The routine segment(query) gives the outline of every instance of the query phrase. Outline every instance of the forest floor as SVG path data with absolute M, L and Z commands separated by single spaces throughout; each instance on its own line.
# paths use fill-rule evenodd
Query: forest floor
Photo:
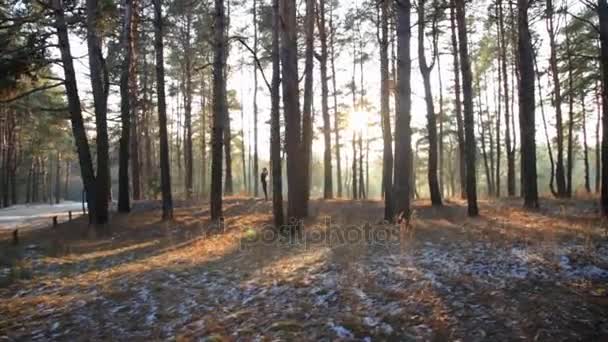
M 482 201 L 480 218 L 467 219 L 465 203 L 455 200 L 438 209 L 417 201 L 411 230 L 381 223 L 382 203 L 377 201 L 311 201 L 311 218 L 303 223 L 302 235 L 278 238 L 266 225 L 271 223 L 271 202 L 237 197 L 225 200 L 225 221 L 223 227 L 209 226 L 207 204 L 178 202 L 173 222 L 161 223 L 158 203 L 138 203 L 132 214 L 115 216 L 105 235 L 88 226 L 84 217 L 50 228 L 22 232 L 19 246 L 12 246 L 10 231 L 0 231 L 0 340 L 141 340 L 174 339 L 179 341 L 288 340 L 502 341 L 511 340 L 557 341 L 607 341 L 608 337 L 608 225 L 599 219 L 594 200 L 559 201 L 543 199 L 540 211 L 524 212 L 519 200 Z

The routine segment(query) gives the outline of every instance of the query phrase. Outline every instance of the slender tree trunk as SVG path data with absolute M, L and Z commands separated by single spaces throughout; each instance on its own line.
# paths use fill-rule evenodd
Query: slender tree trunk
M 64 200 L 67 200 L 69 197 L 69 187 L 71 168 L 71 162 L 68 158 L 66 161 L 65 172 L 64 192 Z
M 336 80 L 335 55 L 335 38 L 336 30 L 333 23 L 333 10 L 334 6 L 333 1 L 330 1 L 329 25 L 330 35 L 330 43 L 329 43 L 331 51 L 330 55 L 332 74 L 333 102 L 334 108 L 334 134 L 336 157 L 337 197 L 342 197 L 343 193 L 342 186 L 342 164 L 341 166 L 340 139 L 339 114 L 337 89 Z
M 305 67 L 304 94 L 302 116 L 302 139 L 300 149 L 300 155 L 302 159 L 301 167 L 304 174 L 302 181 L 303 190 L 299 193 L 302 213 L 302 217 L 308 216 L 308 206 L 310 191 L 310 163 L 312 152 L 312 126 L 313 104 L 313 86 L 314 64 L 313 56 L 314 54 L 314 36 L 315 0 L 306 0 L 306 14 L 304 22 L 305 38 Z
M 547 14 L 547 29 L 549 34 L 550 46 L 550 67 L 553 80 L 554 90 L 554 103 L 556 119 L 557 141 L 557 152 L 556 171 L 557 191 L 559 197 L 565 197 L 567 194 L 567 187 L 564 169 L 563 154 L 563 125 L 561 105 L 562 104 L 561 87 L 558 68 L 557 55 L 556 38 L 555 40 L 556 31 L 554 23 L 554 17 L 553 0 L 547 0 L 546 10 Z
M 394 180 L 394 193 L 395 213 L 401 217 L 406 218 L 410 218 L 410 201 L 413 159 L 413 155 L 411 149 L 411 130 L 410 126 L 411 118 L 411 52 L 410 48 L 411 32 L 411 4 L 409 0 L 395 2 L 397 31 L 397 35 L 398 83 L 398 104 L 395 127 L 395 151 Z
M 280 123 L 280 92 L 279 94 L 280 80 L 279 29 L 281 23 L 279 5 L 279 0 L 273 0 L 272 5 L 273 12 L 272 33 L 272 72 L 271 95 L 271 155 L 272 173 L 273 213 L 274 223 L 276 228 L 282 227 L 284 223 L 282 184 L 281 140 Z M 258 178 L 256 173 L 253 178 Z
M 185 176 L 184 181 L 186 196 L 187 199 L 191 199 L 194 191 L 193 184 L 193 154 L 192 131 L 192 104 L 193 92 L 192 75 L 193 71 L 192 62 L 192 56 L 191 37 L 193 14 L 190 12 L 186 12 L 186 22 L 184 42 L 185 83 L 184 96 L 184 156 Z
M 98 0 L 86 0 L 87 16 L 86 22 L 87 30 L 87 42 L 89 58 L 89 65 L 94 104 L 96 124 L 97 166 L 96 191 L 96 224 L 106 224 L 109 218 L 108 209 L 108 204 L 110 197 L 110 185 L 109 144 L 107 120 L 107 99 L 109 88 L 109 80 L 107 71 L 102 53 L 101 38 L 98 34 L 100 15 L 99 13 Z
M 418 5 L 418 57 L 420 69 L 423 78 L 427 117 L 427 129 L 429 145 L 427 176 L 431 201 L 434 206 L 442 206 L 441 193 L 437 176 L 438 170 L 438 162 L 437 125 L 430 80 L 431 73 L 437 57 L 433 56 L 433 62 L 428 67 L 425 54 L 425 7 L 425 0 L 419 0 Z
M 208 170 L 207 161 L 207 99 L 205 75 L 201 73 L 201 115 L 200 119 L 201 121 L 201 163 L 202 161 L 201 170 L 201 191 L 203 196 L 208 195 L 207 188 L 207 172 Z
M 587 131 L 587 115 L 585 105 L 586 104 L 585 99 L 585 95 L 584 91 L 581 91 L 580 94 L 581 99 L 582 119 L 583 143 L 584 168 L 585 187 L 586 193 L 591 193 L 590 179 L 589 160 L 588 142 Z
M 365 182 L 363 168 L 363 152 L 362 133 L 361 135 L 360 133 L 358 142 L 359 148 L 359 197 L 360 199 L 364 199 L 366 198 L 365 187 Z
M 504 24 L 504 13 L 502 5 L 502 0 L 497 1 L 499 21 L 500 61 L 502 72 L 502 79 L 503 95 L 505 103 L 504 109 L 505 129 L 505 146 L 507 157 L 507 192 L 508 196 L 515 196 L 515 163 L 514 146 L 512 146 L 511 135 L 511 127 L 513 126 L 513 132 L 515 129 L 511 122 L 512 121 L 511 114 L 515 115 L 511 110 L 509 83 L 507 63 L 507 42 Z
M 352 198 L 354 199 L 358 199 L 359 195 L 358 187 L 357 172 L 357 154 L 356 143 L 357 141 L 355 132 L 353 132 L 352 143 L 352 151 L 353 155 L 352 166 Z
M 574 130 L 574 94 L 573 77 L 572 54 L 569 35 L 566 30 L 566 48 L 567 58 L 568 78 L 569 118 L 568 125 L 567 158 L 567 187 L 566 191 L 568 197 L 572 197 L 573 189 L 572 180 L 572 176 L 574 164 L 573 138 Z
M 58 204 L 61 202 L 61 154 L 57 153 L 56 159 L 55 180 L 55 191 L 54 195 L 55 199 L 55 203 Z
M 78 92 L 76 78 L 73 64 L 73 60 L 70 49 L 70 44 L 64 12 L 62 0 L 53 0 L 52 4 L 54 15 L 59 48 L 64 71 L 65 86 L 72 129 L 77 151 L 83 184 L 85 189 L 90 222 L 92 222 L 96 216 L 95 200 L 96 196 L 96 182 L 92 159 L 82 113 L 81 104 Z
M 248 189 L 247 180 L 248 176 L 247 171 L 246 157 L 245 140 L 244 126 L 245 120 L 243 102 L 243 97 L 241 96 L 240 106 L 241 116 L 241 121 L 242 125 L 240 134 L 241 136 L 241 160 L 242 166 L 243 188 L 243 192 L 246 193 Z
M 163 29 L 164 28 L 162 14 L 162 0 L 153 0 L 154 10 L 155 43 L 156 65 L 156 78 L 159 125 L 160 164 L 161 174 L 162 210 L 162 220 L 171 220 L 173 217 L 173 205 L 171 189 L 170 163 L 169 158 L 166 108 L 165 95 L 165 81 Z
M 133 68 L 135 67 L 134 44 L 135 33 L 133 29 L 133 17 L 137 11 L 132 0 L 124 0 L 124 12 L 122 32 L 122 48 L 124 53 L 121 71 L 120 85 L 121 103 L 121 129 L 120 146 L 119 169 L 119 188 L 118 211 L 125 213 L 130 211 L 129 180 L 129 174 L 130 144 L 132 139 L 131 135 L 132 114 L 135 111 L 130 107 L 135 104 L 131 102 L 132 96 L 131 91 L 132 79 L 135 75 Z
M 383 143 L 383 160 L 382 193 L 384 196 L 384 219 L 388 222 L 392 222 L 394 218 L 393 203 L 393 149 L 391 122 L 389 104 L 390 100 L 389 77 L 389 63 L 388 54 L 389 40 L 388 28 L 389 6 L 389 1 L 383 1 L 379 4 L 380 10 L 380 48 L 381 95 L 381 116 Z
M 139 92 L 137 78 L 137 61 L 139 49 L 138 40 L 138 32 L 140 7 L 138 0 L 131 0 L 132 4 L 131 37 L 132 51 L 131 49 L 132 56 L 130 61 L 131 65 L 129 69 L 129 83 L 130 103 L 131 111 L 130 115 L 131 119 L 130 146 L 131 171 L 132 183 L 132 195 L 134 200 L 141 200 L 141 172 L 139 146 L 139 141 L 140 137 L 139 132 L 140 117 L 139 119 L 138 96 Z
M 318 12 L 318 27 L 321 46 L 320 64 L 322 104 L 323 125 L 324 147 L 324 198 L 329 199 L 333 198 L 332 160 L 331 135 L 331 125 L 330 121 L 328 100 L 329 94 L 327 65 L 328 59 L 327 33 L 326 26 L 326 15 L 325 0 L 320 0 Z
M 226 21 L 224 0 L 215 0 L 214 42 L 215 40 L 214 53 L 213 78 L 213 112 L 212 145 L 211 195 L 210 202 L 211 219 L 215 221 L 222 217 L 222 152 L 224 140 L 224 127 L 227 121 L 227 102 L 225 72 L 226 62 L 226 48 L 225 25 Z
M 439 80 L 439 112 L 437 116 L 439 122 L 438 145 L 438 149 L 439 153 L 438 158 L 438 173 L 440 194 L 443 198 L 445 189 L 444 170 L 444 111 L 443 88 L 443 83 L 441 73 L 441 67 L 440 54 L 437 54 L 438 82 Z
M 456 16 L 458 24 L 458 32 L 460 48 L 460 57 L 462 69 L 464 108 L 465 147 L 466 167 L 468 212 L 469 216 L 478 216 L 479 212 L 477 204 L 477 200 L 475 162 L 475 152 L 476 148 L 474 128 L 472 78 L 471 66 L 469 60 L 466 23 L 465 4 L 465 0 L 454 0 L 456 5 Z
M 486 145 L 486 138 L 487 134 L 485 129 L 485 125 L 482 113 L 483 113 L 481 97 L 481 87 L 479 83 L 479 76 L 478 74 L 476 80 L 478 91 L 477 101 L 478 107 L 478 117 L 479 119 L 478 132 L 480 136 L 482 154 L 484 165 L 486 179 L 487 193 L 488 197 L 492 197 L 492 188 L 491 171 L 488 160 L 488 155 Z
M 602 136 L 601 159 L 601 165 L 602 169 L 601 176 L 601 208 L 604 216 L 608 216 L 608 4 L 606 0 L 598 0 L 598 4 L 597 9 L 599 17 L 600 29 L 601 55 L 602 85 Z
M 557 193 L 555 189 L 554 183 L 555 177 L 555 163 L 553 155 L 551 141 L 548 133 L 548 129 L 547 125 L 545 112 L 543 103 L 543 99 L 541 83 L 540 74 L 536 57 L 534 54 L 534 64 L 535 66 L 539 102 L 543 124 L 544 131 L 546 142 L 550 163 L 551 172 L 549 185 L 551 193 L 557 198 Z
M 601 143 L 600 128 L 602 124 L 602 113 L 601 87 L 601 82 L 598 81 L 596 85 L 596 104 L 597 108 L 596 133 L 596 141 L 595 148 L 596 160 L 595 167 L 596 165 L 595 184 L 595 192 L 600 194 L 601 182 Z
M 530 5 L 529 0 L 518 0 L 518 63 L 520 70 L 519 101 L 520 134 L 521 138 L 522 172 L 523 183 L 524 205 L 526 208 L 533 209 L 539 207 L 537 184 L 535 129 L 535 99 L 533 53 L 528 21 L 528 9 Z
M 307 215 L 302 206 L 301 199 L 302 193 L 305 189 L 304 183 L 306 179 L 305 166 L 301 164 L 302 158 L 300 148 L 302 140 L 302 128 L 299 96 L 298 75 L 297 23 L 296 18 L 296 0 L 281 0 L 281 26 L 281 46 L 280 53 L 282 64 L 282 74 L 283 102 L 285 126 L 285 133 L 287 160 L 288 202 L 287 215 L 289 219 L 298 219 Z
M 253 101 L 254 123 L 253 122 L 254 130 L 254 140 L 253 145 L 254 145 L 253 168 L 253 184 L 254 196 L 257 197 L 259 193 L 259 166 L 258 143 L 258 106 L 257 102 L 258 88 L 258 71 L 254 61 L 253 67 L 254 71 L 254 80 Z M 257 57 L 258 45 L 258 34 L 257 11 L 257 0 L 253 0 L 253 16 L 254 38 L 254 45 L 253 47 L 254 53 Z
M 454 103 L 457 125 L 458 148 L 460 185 L 460 195 L 461 199 L 466 199 L 466 176 L 465 143 L 464 128 L 462 114 L 461 89 L 460 78 L 460 65 L 458 53 L 458 47 L 455 5 L 454 0 L 451 0 L 450 12 L 451 30 L 451 36 L 453 60 L 454 78 L 454 90 L 455 96 Z

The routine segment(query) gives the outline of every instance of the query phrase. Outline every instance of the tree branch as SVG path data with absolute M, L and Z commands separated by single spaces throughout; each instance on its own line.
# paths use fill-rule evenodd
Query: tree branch
M 18 95 L 14 97 L 13 98 L 0 100 L 0 103 L 10 103 L 37 92 L 46 90 L 58 87 L 63 85 L 65 83 L 63 82 L 59 82 L 57 83 L 56 83 L 40 87 L 32 89 L 28 91 Z

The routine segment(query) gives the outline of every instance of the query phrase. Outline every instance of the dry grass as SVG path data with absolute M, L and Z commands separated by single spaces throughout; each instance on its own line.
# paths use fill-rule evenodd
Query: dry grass
M 19 339 L 124 339 L 175 338 L 188 340 L 202 337 L 230 340 L 256 336 L 283 339 L 356 338 L 405 339 L 417 336 L 423 339 L 479 339 L 567 337 L 575 339 L 607 337 L 606 291 L 597 280 L 565 278 L 559 258 L 566 247 L 574 246 L 576 251 L 567 253 L 570 264 L 608 267 L 604 223 L 595 215 L 592 199 L 576 202 L 547 200 L 542 211 L 524 212 L 516 200 L 481 202 L 482 217 L 467 219 L 464 203 L 455 199 L 439 210 L 426 202 L 417 202 L 411 228 L 406 233 L 381 222 L 382 203 L 374 201 L 312 201 L 312 217 L 304 221 L 306 243 L 260 242 L 264 226 L 271 223 L 271 203 L 240 196 L 225 200 L 225 227 L 215 227 L 209 223 L 206 204 L 185 203 L 176 209 L 173 222 L 159 222 L 159 210 L 138 210 L 128 215 L 116 215 L 104 235 L 86 224 L 83 218 L 49 229 L 23 232 L 20 246 L 11 246 L 10 235 L 0 235 L 0 265 L 11 272 L 0 276 L 0 336 Z M 331 218 L 331 231 L 345 234 L 349 226 L 369 223 L 372 230 L 387 229 L 398 232 L 399 240 L 380 245 L 360 240 L 329 245 L 313 239 L 328 232 L 327 218 Z M 522 249 L 530 273 L 523 278 L 510 278 L 499 263 L 510 263 Z M 485 274 L 474 273 L 485 258 L 496 258 L 480 269 L 507 279 L 494 285 Z M 536 270 L 556 270 L 561 276 L 535 277 Z M 562 311 L 572 307 L 575 313 L 554 314 L 558 303 Z M 258 241 L 242 246 L 254 236 Z M 538 310 L 525 317 L 536 304 Z M 596 331 L 587 327 L 596 324 Z

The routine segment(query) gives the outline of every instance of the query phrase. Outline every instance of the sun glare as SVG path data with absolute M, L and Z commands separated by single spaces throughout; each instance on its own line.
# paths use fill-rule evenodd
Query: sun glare
M 368 112 L 360 111 L 352 111 L 354 112 L 350 112 L 348 120 L 349 120 L 348 124 L 351 131 L 361 132 L 367 129 L 369 114 Z

